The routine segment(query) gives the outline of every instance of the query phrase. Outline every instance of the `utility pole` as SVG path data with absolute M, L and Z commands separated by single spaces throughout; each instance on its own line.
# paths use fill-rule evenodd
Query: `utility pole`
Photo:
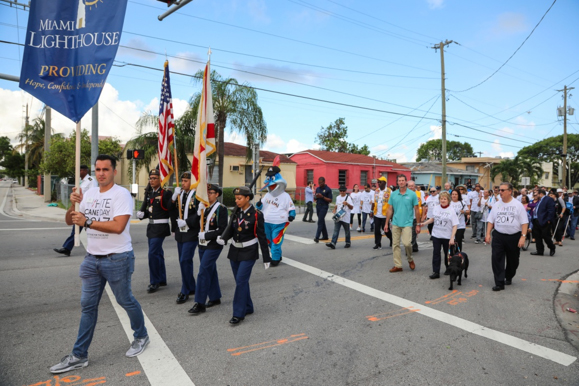
M 25 166 L 24 187 L 28 188 L 29 184 L 28 183 L 28 169 L 29 157 L 28 136 L 29 117 L 28 114 L 28 103 L 26 106 L 25 127 Z
M 567 106 L 567 97 L 568 91 L 574 89 L 574 87 L 570 87 L 568 88 L 565 84 L 564 89 L 556 91 L 564 92 L 563 100 L 564 98 L 563 117 L 564 128 L 563 145 L 563 152 L 562 156 L 563 160 L 562 171 L 561 186 L 564 186 L 566 184 L 567 168 L 567 113 L 568 115 Z
M 98 145 L 99 141 L 98 137 L 99 127 L 98 129 L 99 123 L 98 101 L 92 108 L 92 116 L 91 139 L 91 174 L 96 181 L 95 175 L 96 159 L 98 155 Z
M 444 42 L 440 42 L 432 47 L 430 47 L 436 50 L 440 48 L 441 66 L 441 73 L 442 113 L 442 176 L 441 185 L 447 182 L 446 163 L 447 154 L 446 147 L 446 108 L 445 85 L 445 76 L 444 53 L 444 47 L 454 42 L 454 41 L 448 39 Z
M 45 106 L 45 128 L 44 149 L 45 161 L 50 148 L 51 130 L 51 109 L 49 106 Z M 44 202 L 51 202 L 51 174 L 47 172 L 44 175 L 44 189 L 43 193 L 44 195 Z

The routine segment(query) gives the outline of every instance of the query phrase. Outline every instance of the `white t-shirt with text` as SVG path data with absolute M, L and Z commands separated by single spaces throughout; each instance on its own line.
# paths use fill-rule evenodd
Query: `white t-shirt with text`
M 346 205 L 344 205 L 344 201 L 351 205 L 353 205 L 353 203 L 352 198 L 348 195 L 344 196 L 338 195 L 336 198 L 336 213 L 340 211 L 342 209 L 344 209 L 345 213 L 343 217 L 342 216 L 341 221 L 346 223 L 349 224 L 350 222 L 350 217 L 351 209 Z
M 479 192 L 473 191 L 468 193 L 468 196 L 470 200 L 470 204 L 471 206 L 470 208 L 471 212 L 480 212 L 481 210 L 480 206 L 479 205 L 479 200 L 483 192 Z
M 290 195 L 286 192 L 281 193 L 279 196 L 275 197 L 268 192 L 261 200 L 263 205 L 262 210 L 265 222 L 273 224 L 280 224 L 288 222 L 289 212 L 296 209 Z
M 522 224 L 528 224 L 528 219 L 526 211 L 522 203 L 513 198 L 507 203 L 501 201 L 494 204 L 487 221 L 494 224 L 494 228 L 499 232 L 505 234 L 514 234 L 522 231 Z
M 372 211 L 372 204 L 374 196 L 374 192 L 373 191 L 367 192 L 365 191 L 361 193 L 360 199 L 362 203 L 362 212 L 365 213 L 371 213 Z
M 460 212 L 463 211 L 468 211 L 468 206 L 467 202 L 464 200 L 462 201 L 451 201 L 450 206 L 454 209 L 459 221 L 457 227 L 457 229 L 465 229 L 466 227 L 465 214 Z
M 115 217 L 125 215 L 132 215 L 133 207 L 133 198 L 128 190 L 115 184 L 108 191 L 101 193 L 99 188 L 90 189 L 83 195 L 83 199 L 80 205 L 80 212 L 92 220 L 101 222 L 112 221 Z M 120 253 L 132 250 L 132 246 L 130 232 L 130 221 L 128 221 L 125 228 L 122 233 L 118 234 L 106 233 L 88 228 L 86 230 L 88 242 L 87 248 L 87 252 L 93 255 L 105 255 L 113 253 Z
M 459 221 L 454 208 L 450 204 L 447 208 L 443 208 L 439 205 L 434 208 L 433 216 L 429 218 L 434 218 L 434 223 L 432 230 L 432 236 L 441 239 L 446 239 L 450 240 L 452 233 L 452 228 L 459 225 Z
M 439 205 L 439 196 L 438 194 L 435 196 L 431 195 L 430 194 L 426 200 L 426 204 L 428 209 L 427 217 L 432 219 L 432 215 L 435 207 Z
M 350 198 L 351 197 L 354 208 L 352 209 L 351 213 L 356 214 L 361 213 L 360 204 L 362 196 L 362 192 L 356 192 L 358 193 L 353 192 L 351 193 L 350 194 Z

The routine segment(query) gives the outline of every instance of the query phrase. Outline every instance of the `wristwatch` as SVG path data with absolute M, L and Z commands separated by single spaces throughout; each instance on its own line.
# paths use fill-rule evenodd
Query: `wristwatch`
M 94 221 L 90 219 L 86 219 L 84 226 L 85 227 L 90 229 L 91 226 L 93 222 Z

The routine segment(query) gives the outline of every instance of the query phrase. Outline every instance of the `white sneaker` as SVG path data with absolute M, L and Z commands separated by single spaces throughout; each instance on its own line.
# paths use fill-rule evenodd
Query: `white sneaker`
M 358 226 L 357 231 L 360 232 L 361 230 L 360 226 L 359 228 Z
M 88 358 L 79 358 L 73 355 L 74 354 L 70 354 L 62 358 L 61 362 L 51 367 L 50 370 L 51 373 L 56 374 L 67 372 L 76 369 L 82 368 L 88 366 Z
M 149 337 L 147 336 L 143 338 L 136 339 L 132 342 L 131 346 L 127 352 L 126 351 L 126 356 L 129 357 L 134 357 L 140 355 L 143 351 L 144 353 L 145 349 L 150 342 Z

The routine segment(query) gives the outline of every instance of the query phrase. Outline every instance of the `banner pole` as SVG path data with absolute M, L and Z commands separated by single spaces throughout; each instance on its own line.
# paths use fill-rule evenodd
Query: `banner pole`
M 80 173 L 81 151 L 81 121 L 79 120 L 76 124 L 76 139 L 75 162 L 75 184 L 76 192 L 80 192 Z M 76 247 L 80 246 L 80 239 L 79 237 L 80 233 L 80 229 L 78 225 L 75 225 L 75 229 L 74 244 Z M 78 212 L 79 210 L 79 203 L 75 203 L 75 211 Z

